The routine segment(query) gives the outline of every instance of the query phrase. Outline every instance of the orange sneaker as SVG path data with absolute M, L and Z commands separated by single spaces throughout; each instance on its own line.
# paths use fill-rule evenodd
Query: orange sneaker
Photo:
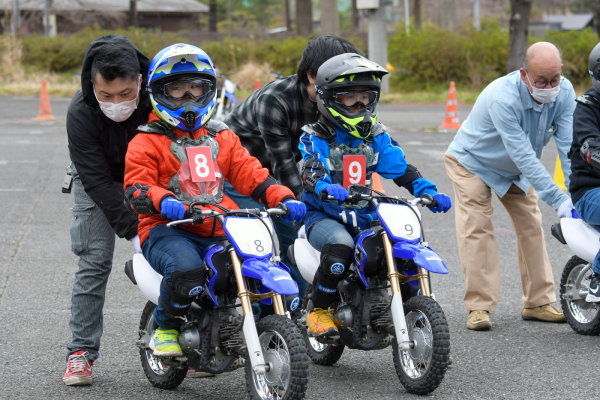
M 335 335 L 339 333 L 336 326 L 333 321 L 331 315 L 333 310 L 322 309 L 320 308 L 315 308 L 313 311 L 308 313 L 307 318 L 307 324 L 310 331 L 313 336 Z

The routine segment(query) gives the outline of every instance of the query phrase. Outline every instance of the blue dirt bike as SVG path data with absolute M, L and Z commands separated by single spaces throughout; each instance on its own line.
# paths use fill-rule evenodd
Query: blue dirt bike
M 151 267 L 141 253 L 136 255 L 126 265 L 126 273 L 148 300 L 141 317 L 138 343 L 143 369 L 148 379 L 154 386 L 165 389 L 174 389 L 184 380 L 189 368 L 218 375 L 245 366 L 246 386 L 251 399 L 304 399 L 308 377 L 308 357 L 301 334 L 289 315 L 298 303 L 298 287 L 284 264 L 277 262 L 278 249 L 273 237 L 273 227 L 269 215 L 287 215 L 287 210 L 275 208 L 262 211 L 258 209 L 226 210 L 216 211 L 197 208 L 198 203 L 191 203 L 190 218 L 170 222 L 168 226 L 201 223 L 209 218 L 215 218 L 222 223 L 227 237 L 218 244 L 210 246 L 204 251 L 204 265 L 207 271 L 207 282 L 202 293 L 196 296 L 187 314 L 183 318 L 179 341 L 184 357 L 155 357 L 150 347 L 151 335 L 156 326 L 152 315 L 158 301 L 162 276 Z M 252 310 L 252 301 L 273 305 L 274 313 L 256 322 Z
M 374 350 L 392 346 L 394 365 L 398 378 L 408 392 L 418 394 L 430 394 L 441 382 L 448 366 L 450 345 L 448 326 L 443 310 L 435 300 L 431 292 L 430 273 L 446 274 L 448 270 L 441 258 L 430 248 L 424 238 L 420 212 L 417 205 L 433 205 L 434 199 L 429 195 L 409 201 L 403 198 L 385 195 L 363 186 L 351 185 L 348 189 L 350 196 L 345 203 L 369 202 L 375 207 L 378 219 L 371 228 L 360 232 L 357 236 L 353 262 L 349 269 L 349 274 L 338 285 L 339 300 L 334 305 L 333 319 L 339 331 L 339 336 L 313 337 L 307 327 L 306 320 L 307 311 L 312 309 L 311 297 L 312 287 L 308 288 L 302 305 L 302 316 L 298 319 L 312 362 L 321 365 L 331 365 L 338 361 L 345 347 L 366 350 Z M 303 228 L 288 254 L 298 267 L 305 280 L 312 283 L 320 261 L 320 253 L 309 244 Z

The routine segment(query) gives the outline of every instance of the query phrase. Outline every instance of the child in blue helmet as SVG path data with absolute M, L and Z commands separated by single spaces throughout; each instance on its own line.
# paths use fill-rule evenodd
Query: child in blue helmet
M 376 217 L 375 210 L 367 204 L 350 206 L 341 204 L 348 196 L 347 187 L 353 183 L 360 183 L 371 187 L 371 174 L 375 172 L 406 188 L 415 196 L 431 195 L 435 201 L 430 208 L 433 212 L 446 212 L 451 206 L 450 197 L 437 192 L 436 184 L 421 177 L 419 171 L 405 160 L 403 150 L 387 134 L 383 125 L 377 122 L 377 105 L 380 93 L 381 79 L 387 72 L 384 68 L 355 53 L 345 53 L 329 59 L 318 70 L 315 84 L 320 120 L 316 123 L 304 126 L 299 146 L 304 159 L 303 176 L 305 192 L 302 198 L 307 207 L 305 222 L 308 239 L 312 246 L 321 252 L 321 261 L 313 282 L 312 300 L 314 308 L 307 316 L 307 325 L 314 336 L 337 334 L 337 329 L 332 319 L 330 306 L 338 299 L 337 285 L 347 272 L 353 258 L 355 236 L 360 230 L 368 228 Z M 320 200 L 320 193 L 325 193 L 339 201 L 337 202 Z
M 210 120 L 215 110 L 216 92 L 216 77 L 212 61 L 202 49 L 191 45 L 179 43 L 165 48 L 154 57 L 149 67 L 148 78 L 151 104 L 154 110 L 150 115 L 149 123 L 138 128 L 141 132 L 130 142 L 127 152 L 124 185 L 127 204 L 140 216 L 138 230 L 143 254 L 153 268 L 163 276 L 159 300 L 153 315 L 158 328 L 154 332 L 150 345 L 155 356 L 177 357 L 183 355 L 178 340 L 181 317 L 186 315 L 195 296 L 202 292 L 206 277 L 201 254 L 203 249 L 219 240 L 225 234 L 220 223 L 213 219 L 207 219 L 204 223 L 166 228 L 167 221 L 182 219 L 188 205 L 196 200 L 212 210 L 240 208 L 223 192 L 224 180 L 228 179 L 237 191 L 270 207 L 283 203 L 290 209 L 289 220 L 300 221 L 305 213 L 305 206 L 295 199 L 290 189 L 279 184 L 241 144 L 237 136 L 223 123 Z

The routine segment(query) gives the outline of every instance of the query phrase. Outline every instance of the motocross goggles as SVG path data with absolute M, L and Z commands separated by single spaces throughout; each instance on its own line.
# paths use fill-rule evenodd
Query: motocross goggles
M 214 94 L 215 87 L 214 80 L 205 79 L 205 78 L 178 77 L 177 79 L 163 84 L 161 89 L 164 95 L 171 101 L 181 101 L 188 97 L 201 106 L 202 106 L 211 99 Z
M 372 112 L 377 104 L 379 93 L 379 91 L 375 89 L 361 88 L 341 88 L 333 91 L 333 102 L 337 104 L 337 105 L 351 113 L 367 109 Z

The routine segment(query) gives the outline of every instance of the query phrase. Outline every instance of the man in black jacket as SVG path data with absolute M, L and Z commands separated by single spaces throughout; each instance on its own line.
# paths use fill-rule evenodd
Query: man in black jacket
M 600 225 L 600 42 L 590 51 L 588 67 L 593 86 L 578 98 L 573 117 L 573 140 L 569 155 L 572 170 L 569 188 L 576 211 L 587 223 L 594 225 Z M 597 253 L 592 268 L 592 274 L 586 301 L 591 302 L 600 302 L 600 252 Z
M 137 233 L 138 219 L 124 204 L 123 184 L 125 155 L 129 141 L 133 138 L 139 125 L 147 122 L 151 108 L 147 94 L 143 89 L 150 61 L 126 38 L 118 35 L 105 35 L 91 43 L 84 56 L 81 77 L 81 90 L 76 93 L 69 106 L 67 117 L 67 131 L 73 181 L 74 202 L 71 235 L 72 250 L 79 258 L 79 268 L 76 274 L 72 294 L 70 327 L 73 339 L 67 344 L 67 369 L 62 381 L 67 385 L 91 385 L 92 363 L 98 358 L 103 325 L 103 307 L 106 287 L 111 269 L 116 235 L 129 240 L 136 251 L 141 252 Z
M 296 198 L 300 198 L 303 190 L 301 176 L 298 165 L 302 158 L 298 145 L 303 126 L 317 121 L 318 115 L 316 102 L 315 79 L 318 68 L 331 57 L 344 53 L 359 53 L 358 49 L 346 39 L 328 35 L 320 35 L 310 40 L 303 51 L 296 74 L 271 82 L 253 93 L 227 116 L 223 120 L 239 138 L 243 146 L 283 185 L 291 189 Z M 292 277 L 296 280 L 299 286 L 299 293 L 302 298 L 307 285 L 296 267 L 287 258 L 287 250 L 297 237 L 297 232 L 293 224 L 276 218 L 273 222 L 277 234 L 283 262 L 291 268 Z M 250 198 L 238 194 L 227 181 L 225 188 L 227 194 L 242 208 L 253 208 L 262 206 Z

